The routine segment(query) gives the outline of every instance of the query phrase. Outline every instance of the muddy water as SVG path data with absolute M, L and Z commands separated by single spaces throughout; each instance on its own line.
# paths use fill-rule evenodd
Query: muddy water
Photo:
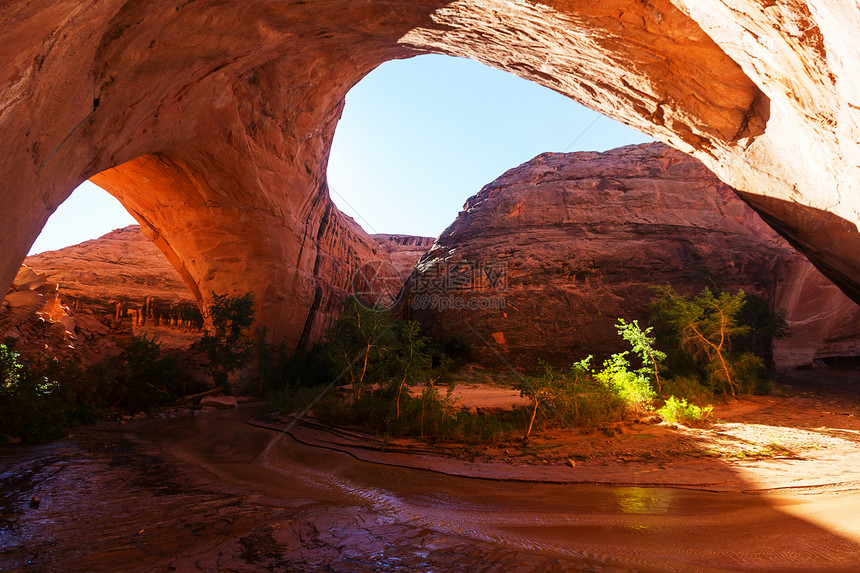
M 860 571 L 860 495 L 853 492 L 805 494 L 721 494 L 664 488 L 604 487 L 502 482 L 451 477 L 430 472 L 367 464 L 340 453 L 304 446 L 277 434 L 244 424 L 252 409 L 144 422 L 133 428 L 85 430 L 75 438 L 47 446 L 0 451 L 0 570 L 73 571 L 534 571 Z

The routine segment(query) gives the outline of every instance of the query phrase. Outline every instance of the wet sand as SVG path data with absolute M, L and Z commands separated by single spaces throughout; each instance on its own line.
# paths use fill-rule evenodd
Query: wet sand
M 237 411 L 206 413 L 164 420 L 147 420 L 120 426 L 81 429 L 73 438 L 46 446 L 0 451 L 2 518 L 0 570 L 42 571 L 736 571 L 856 571 L 860 560 L 860 492 L 850 491 L 719 493 L 663 487 L 609 486 L 492 481 L 368 463 L 339 452 L 302 445 L 287 436 L 246 424 L 255 408 L 246 406 Z M 41 498 L 38 507 L 30 507 L 33 496 Z

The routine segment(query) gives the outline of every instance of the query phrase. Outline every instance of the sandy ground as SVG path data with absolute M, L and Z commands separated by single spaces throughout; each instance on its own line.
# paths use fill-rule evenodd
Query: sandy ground
M 698 427 L 670 426 L 653 416 L 588 432 L 575 429 L 555 428 L 535 433 L 526 445 L 516 436 L 498 443 L 476 446 L 464 444 L 431 444 L 415 439 L 383 439 L 354 428 L 331 428 L 309 418 L 298 423 L 286 418 L 266 424 L 272 429 L 285 430 L 298 441 L 350 453 L 361 460 L 472 477 L 566 483 L 661 485 L 720 491 L 766 491 L 792 488 L 811 491 L 860 489 L 860 372 L 825 369 L 782 374 L 777 396 L 758 396 L 716 405 L 711 422 Z M 510 408 L 527 402 L 515 391 L 500 385 L 458 383 L 452 395 L 462 407 L 470 409 Z

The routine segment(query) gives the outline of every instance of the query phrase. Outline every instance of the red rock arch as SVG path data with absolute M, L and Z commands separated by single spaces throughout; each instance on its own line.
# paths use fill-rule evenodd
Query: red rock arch
M 346 92 L 369 71 L 386 60 L 424 53 L 442 53 L 472 58 L 542 84 L 698 157 L 771 219 L 856 300 L 860 300 L 860 236 L 857 231 L 860 151 L 857 84 L 847 71 L 857 67 L 859 14 L 845 2 L 822 0 L 814 13 L 799 2 L 740 2 L 671 0 L 352 1 L 111 0 L 90 4 L 61 0 L 34 3 L 12 0 L 0 8 L 0 127 L 6 151 L 0 159 L 0 252 L 0 289 L 5 288 L 50 214 L 80 182 L 91 177 L 128 206 L 197 292 L 254 290 L 259 295 L 263 321 L 293 345 L 323 328 L 312 314 L 321 303 L 320 276 L 335 284 L 343 279 L 327 255 L 349 243 L 351 230 L 329 202 L 325 181 L 328 151 Z M 810 218 L 811 209 L 827 211 L 833 218 Z M 355 251 L 345 259 L 355 261 L 365 255 Z

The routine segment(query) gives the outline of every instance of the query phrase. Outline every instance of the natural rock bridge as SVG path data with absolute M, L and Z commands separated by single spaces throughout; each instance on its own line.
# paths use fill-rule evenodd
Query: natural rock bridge
M 545 85 L 699 158 L 795 244 L 852 298 L 860 303 L 860 97 L 860 6 L 846 0 L 491 0 L 443 1 L 342 0 L 288 1 L 160 0 L 46 1 L 8 0 L 0 11 L 0 122 L 4 151 L 0 159 L 0 292 L 4 292 L 47 219 L 81 182 L 90 178 L 120 199 L 177 269 L 200 301 L 216 292 L 257 292 L 262 321 L 273 336 L 293 346 L 317 337 L 330 322 L 338 289 L 348 283 L 352 268 L 375 255 L 375 246 L 334 208 L 328 196 L 325 175 L 330 145 L 347 91 L 381 62 L 430 52 L 468 57 Z

